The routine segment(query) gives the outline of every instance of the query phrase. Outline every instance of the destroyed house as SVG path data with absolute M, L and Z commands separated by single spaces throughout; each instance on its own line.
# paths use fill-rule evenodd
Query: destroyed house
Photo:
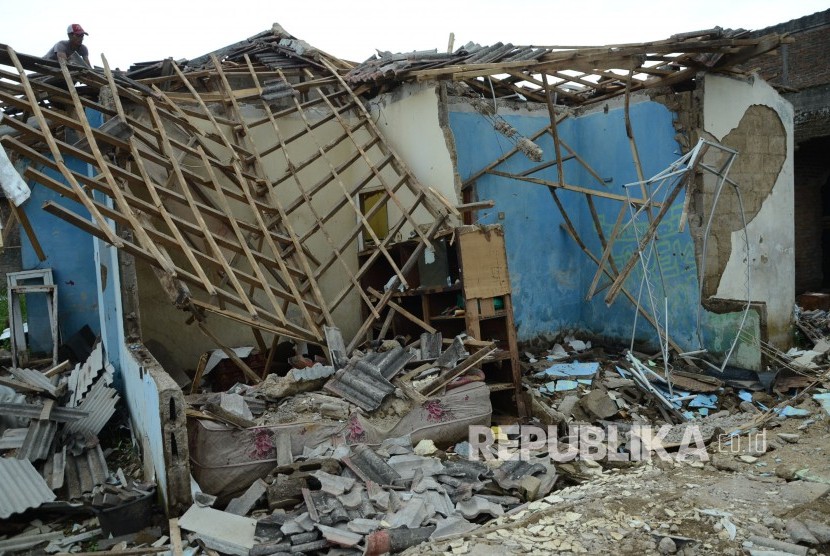
M 663 354 L 757 369 L 764 365 L 765 345 L 789 346 L 793 297 L 792 107 L 758 76 L 737 71 L 737 66 L 780 46 L 781 36 L 712 29 L 645 44 L 578 48 L 469 44 L 450 52 L 384 53 L 356 65 L 319 51 L 274 25 L 274 29 L 193 60 L 139 63 L 126 72 L 61 65 L 0 47 L 1 144 L 30 190 L 12 209 L 23 230 L 23 269 L 51 268 L 59 294 L 52 320 L 65 339 L 87 325 L 101 340 L 143 447 L 148 475 L 156 480 L 169 511 L 187 507 L 194 464 L 185 393 L 196 391 L 208 368 L 207 351 L 220 350 L 232 363 L 229 381 L 259 383 L 273 367 L 280 342 L 323 347 L 322 355 L 338 373 L 325 388 L 370 412 L 390 393 L 375 368 L 395 376 L 407 362 L 374 359 L 370 370 L 349 360 L 355 350 L 397 337 L 426 351 L 431 339 L 442 333 L 434 355 L 444 356 L 460 333 L 469 336 L 438 385 L 412 394 L 427 407 L 445 384 L 480 363 L 494 364 L 493 399 L 517 417 L 528 413 L 518 362 L 518 348 L 575 332 L 599 339 L 650 346 Z M 301 440 L 282 436 L 292 452 L 302 451 Z

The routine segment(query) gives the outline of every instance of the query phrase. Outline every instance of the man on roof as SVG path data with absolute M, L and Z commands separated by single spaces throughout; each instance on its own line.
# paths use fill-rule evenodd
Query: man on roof
M 68 40 L 58 41 L 43 58 L 53 60 L 66 60 L 71 59 L 74 54 L 78 55 L 86 65 L 91 67 L 88 49 L 83 43 L 84 36 L 89 34 L 84 30 L 80 24 L 74 23 L 67 27 Z

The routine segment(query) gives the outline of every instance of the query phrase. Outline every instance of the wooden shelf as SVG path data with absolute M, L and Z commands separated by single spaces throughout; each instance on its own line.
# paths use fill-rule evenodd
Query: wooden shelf
M 515 327 L 513 318 L 511 294 L 503 232 L 500 226 L 475 227 L 467 226 L 453 229 L 454 239 L 442 239 L 433 241 L 436 250 L 428 262 L 422 257 L 414 268 L 405 274 L 410 289 L 391 293 L 397 304 L 396 313 L 389 316 L 382 330 L 386 337 L 403 336 L 418 337 L 427 326 L 443 335 L 445 340 L 462 333 L 477 340 L 496 343 L 499 351 L 479 362 L 492 391 L 515 391 L 517 416 L 526 416 L 527 412 L 524 406 Z M 390 257 L 376 256 L 377 248 L 372 247 L 359 252 L 359 262 L 373 261 L 362 278 L 362 286 L 380 291 L 394 274 L 389 258 L 397 263 L 406 259 L 417 247 L 417 241 L 407 240 L 386 247 Z M 464 314 L 442 314 L 452 308 L 464 309 Z

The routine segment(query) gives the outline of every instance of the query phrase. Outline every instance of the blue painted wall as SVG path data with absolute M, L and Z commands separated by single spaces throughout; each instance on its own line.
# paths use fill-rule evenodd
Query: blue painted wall
M 54 282 L 58 287 L 58 324 L 61 340 L 65 340 L 80 330 L 84 325 L 88 325 L 97 336 L 100 332 L 96 270 L 93 247 L 93 239 L 89 234 L 42 210 L 43 203 L 50 199 L 84 217 L 90 217 L 83 206 L 59 195 L 42 185 L 29 182 L 32 195 L 21 207 L 28 217 L 46 257 L 44 261 L 39 260 L 26 234 L 21 232 L 22 265 L 24 270 L 52 268 Z M 51 341 L 48 317 L 45 310 L 32 296 L 33 305 L 29 305 L 29 346 L 34 350 L 51 352 Z M 68 156 L 65 160 L 68 167 L 74 171 L 84 173 L 88 171 L 87 164 Z M 62 182 L 62 175 L 45 168 L 38 169 Z M 93 125 L 100 125 L 90 111 L 87 115 Z
M 633 305 L 621 294 L 610 308 L 604 304 L 605 291 L 601 289 L 591 302 L 584 300 L 597 267 L 561 226 L 563 219 L 547 187 L 485 174 L 477 182 L 478 199 L 494 199 L 496 207 L 479 213 L 481 224 L 501 223 L 504 227 L 518 336 L 523 341 L 567 331 L 587 332 L 628 342 L 631 338 L 636 312 Z M 626 131 L 622 107 L 568 119 L 559 125 L 559 136 L 607 182 L 602 186 L 574 159 L 563 164 L 566 183 L 625 195 L 624 185 L 638 180 Z M 661 290 L 659 279 L 653 281 L 661 315 L 664 296 L 668 296 L 669 330 L 671 338 L 686 349 L 697 348 L 696 325 L 699 290 L 693 243 L 688 231 L 677 232 L 684 198 L 682 192 L 659 228 L 660 239 L 657 243 L 666 291 Z M 660 103 L 648 101 L 630 105 L 630 117 L 646 179 L 658 173 L 682 156 L 673 125 L 674 114 Z M 513 143 L 493 130 L 491 123 L 479 113 L 455 111 L 448 115 L 456 145 L 459 172 L 463 181 L 513 148 Z M 602 250 L 584 194 L 559 190 L 558 195 L 581 238 L 599 259 Z M 548 123 L 548 113 L 544 111 L 502 116 L 522 134 L 529 137 Z M 595 197 L 595 203 L 606 238 L 610 235 L 623 202 Z M 620 267 L 637 246 L 633 228 L 616 240 L 613 253 Z M 521 152 L 499 166 L 497 170 L 516 173 L 534 166 Z M 656 344 L 655 330 L 641 317 L 638 321 L 637 339 Z M 556 157 L 549 132 L 535 142 L 545 151 L 545 161 Z M 638 265 L 624 286 L 637 297 L 642 275 Z M 555 166 L 532 176 L 558 182 Z M 639 186 L 630 193 L 639 198 Z M 644 295 L 641 302 L 648 307 L 648 298 Z M 599 287 L 609 282 L 604 277 Z

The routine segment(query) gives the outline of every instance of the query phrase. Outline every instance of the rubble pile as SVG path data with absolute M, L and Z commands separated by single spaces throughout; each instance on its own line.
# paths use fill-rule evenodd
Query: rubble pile
M 6 519 L 17 515 L 62 516 L 51 525 L 41 524 L 22 533 L 0 541 L 0 552 L 24 549 L 48 541 L 55 551 L 65 551 L 72 546 L 101 536 L 105 531 L 92 525 L 88 527 L 75 526 L 69 536 L 61 531 L 66 520 L 78 515 L 99 515 L 102 527 L 107 521 L 107 534 L 125 526 L 120 522 L 127 516 L 149 523 L 155 487 L 152 483 L 137 482 L 138 477 L 128 477 L 120 467 L 113 471 L 106 460 L 112 449 L 104 451 L 99 440 L 102 431 L 114 416 L 119 396 L 113 385 L 113 366 L 105 360 L 102 344 L 98 341 L 84 350 L 85 360 L 72 366 L 69 359 L 44 370 L 10 367 L 7 376 L 0 378 L 0 490 L 0 518 Z M 130 513 L 131 509 L 138 509 L 137 501 L 147 501 L 140 507 L 141 515 Z M 130 523 L 127 529 L 132 530 L 136 523 Z
M 809 438 L 824 438 L 830 423 L 830 378 L 823 363 L 826 350 L 821 340 L 811 349 L 778 354 L 778 370 L 764 374 L 729 368 L 721 374 L 675 363 L 667 377 L 659 359 L 626 351 L 617 353 L 571 338 L 541 354 L 525 354 L 524 379 L 532 416 L 528 419 L 494 417 L 489 388 L 462 336 L 436 350 L 430 334 L 408 347 L 394 340 L 347 356 L 331 349 L 332 360 L 301 354 L 286 359 L 292 368 L 283 375 L 269 374 L 258 384 L 237 383 L 223 391 L 210 391 L 228 378 L 204 373 L 200 391 L 186 396 L 194 504 L 179 518 L 170 519 L 168 535 L 150 519 L 153 486 L 110 471 L 95 437 L 115 410 L 90 403 L 94 396 L 117 400 L 99 345 L 82 365 L 43 372 L 13 370 L 9 379 L 29 394 L 4 390 L 1 408 L 8 423 L 0 442 L 7 455 L 0 470 L 10 477 L 34 477 L 42 487 L 27 490 L 26 508 L 52 509 L 59 498 L 84 506 L 97 516 L 64 531 L 61 520 L 0 541 L 0 550 L 10 551 L 39 546 L 67 552 L 87 546 L 166 550 L 260 556 L 276 554 L 379 554 L 598 553 L 723 554 L 774 550 L 795 555 L 823 549 L 828 542 L 825 508 L 815 505 L 830 489 L 830 466 L 825 442 L 812 449 Z M 33 428 L 53 418 L 60 426 L 45 452 L 26 442 Z M 762 484 L 765 496 L 751 495 Z M 16 500 L 13 487 L 6 499 Z

